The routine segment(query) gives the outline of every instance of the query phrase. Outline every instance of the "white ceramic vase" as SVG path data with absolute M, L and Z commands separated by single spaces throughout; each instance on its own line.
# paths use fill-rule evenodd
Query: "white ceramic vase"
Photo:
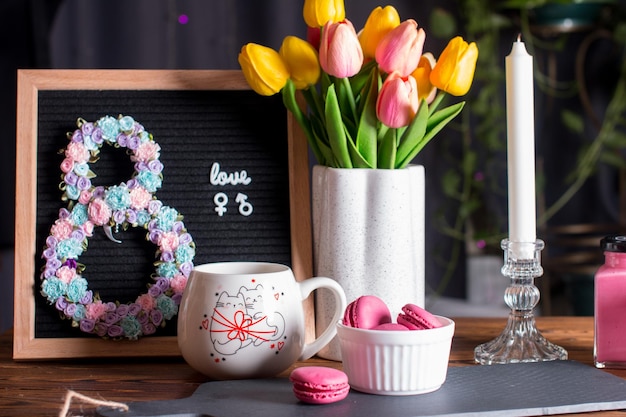
M 344 289 L 348 303 L 362 295 L 376 295 L 386 302 L 395 318 L 404 304 L 413 303 L 423 307 L 425 288 L 424 265 L 425 182 L 423 166 L 411 165 L 403 169 L 396 170 L 374 169 L 343 169 L 314 166 L 312 178 L 312 203 L 314 254 L 314 266 L 316 275 L 330 277 L 336 280 Z M 330 294 L 320 290 L 316 297 L 316 328 L 324 330 L 332 317 L 334 303 Z M 318 354 L 325 359 L 341 360 L 339 342 L 336 338 Z

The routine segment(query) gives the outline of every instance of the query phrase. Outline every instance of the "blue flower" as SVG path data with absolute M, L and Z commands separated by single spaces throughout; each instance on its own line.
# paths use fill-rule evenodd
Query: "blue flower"
M 65 294 L 67 289 L 67 285 L 62 281 L 56 277 L 51 277 L 51 278 L 44 280 L 42 286 L 42 294 L 46 297 L 49 302 L 55 302 L 57 299 Z
M 76 308 L 73 315 L 73 319 L 79 321 L 85 318 L 86 316 L 86 310 L 84 305 L 80 304 L 76 304 Z
M 125 334 L 127 338 L 134 340 L 138 338 L 141 334 L 141 325 L 137 319 L 133 316 L 126 316 L 119 323 Z
M 86 176 L 88 173 L 89 169 L 89 165 L 86 163 L 81 163 L 79 164 L 75 164 L 74 167 L 74 171 L 77 175 L 82 176 Z
M 69 239 L 65 239 L 59 242 L 56 249 L 58 257 L 61 259 L 76 259 L 82 254 L 83 250 L 82 243 L 74 239 L 70 238 Z
M 176 265 L 172 262 L 164 262 L 157 267 L 157 274 L 160 276 L 170 278 L 177 274 L 177 269 Z
M 161 187 L 162 180 L 159 174 L 155 174 L 149 171 L 140 171 L 136 177 L 139 182 L 146 190 L 150 192 L 154 192 Z
M 140 210 L 142 211 L 137 212 L 136 221 L 138 225 L 143 227 L 146 224 L 150 221 L 151 217 L 149 213 L 145 210 Z
M 87 206 L 86 206 L 82 204 L 76 204 L 72 210 L 71 215 L 70 217 L 73 223 L 79 226 L 84 224 L 88 219 L 88 217 Z
M 130 206 L 130 194 L 126 186 L 111 186 L 105 193 L 105 201 L 109 207 L 114 210 L 124 210 Z
M 186 245 L 181 245 L 176 249 L 175 254 L 177 262 L 181 264 L 192 261 L 195 255 L 195 250 L 193 247 Z
M 110 116 L 105 116 L 97 122 L 102 131 L 102 137 L 110 142 L 115 142 L 119 131 L 119 125 L 118 121 L 114 118 Z
M 163 206 L 160 210 L 157 216 L 157 221 L 159 229 L 166 232 L 171 230 L 173 226 L 179 215 L 179 214 L 176 210 L 172 208 L 167 206 Z
M 160 295 L 156 300 L 157 304 L 157 309 L 161 311 L 163 315 L 166 320 L 170 320 L 173 316 L 177 314 L 178 308 L 176 304 L 170 297 L 164 295 Z
M 77 277 L 72 280 L 69 284 L 67 288 L 67 297 L 69 301 L 75 302 L 79 302 L 84 296 L 87 290 L 88 285 L 87 280 L 81 277 Z
M 119 125 L 121 130 L 125 132 L 133 130 L 134 126 L 134 119 L 130 116 L 125 116 L 119 119 Z
M 80 195 L 80 190 L 74 185 L 66 185 L 65 193 L 66 193 L 67 198 L 71 199 L 72 200 L 78 200 L 78 199 Z

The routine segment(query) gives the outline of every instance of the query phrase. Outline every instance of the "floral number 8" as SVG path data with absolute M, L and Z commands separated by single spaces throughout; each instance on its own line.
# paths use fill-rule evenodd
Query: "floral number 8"
M 65 158 L 61 164 L 63 200 L 68 202 L 68 206 L 60 210 L 59 217 L 51 227 L 43 252 L 45 263 L 41 276 L 41 292 L 50 304 L 54 304 L 64 318 L 72 320 L 72 325 L 84 332 L 107 338 L 132 339 L 151 334 L 176 315 L 189 273 L 193 268 L 195 245 L 182 220 L 182 216 L 173 208 L 164 205 L 154 194 L 161 187 L 163 165 L 159 160 L 160 148 L 151 135 L 131 117 L 121 115 L 116 119 L 108 115 L 93 123 L 78 118 L 76 131 L 67 134 L 70 141 L 65 150 Z M 152 283 L 148 285 L 148 291 L 129 303 L 105 302 L 88 288 L 88 282 L 84 274 L 86 267 L 78 262 L 79 256 L 85 251 L 96 226 L 102 226 L 109 239 L 122 244 L 112 236 L 112 226 L 116 231 L 130 227 L 142 227 L 147 230 L 146 239 L 158 246 Z M 126 148 L 136 171 L 127 182 L 107 187 L 91 185 L 91 179 L 96 175 L 90 170 L 89 163 L 96 162 L 103 143 L 120 148 Z

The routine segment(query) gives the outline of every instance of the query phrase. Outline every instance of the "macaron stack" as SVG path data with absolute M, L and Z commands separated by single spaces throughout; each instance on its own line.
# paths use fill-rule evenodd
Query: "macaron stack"
M 402 313 L 399 314 L 395 323 L 392 320 L 390 311 L 384 301 L 377 297 L 372 295 L 365 295 L 356 299 L 347 306 L 343 319 L 343 324 L 350 327 L 373 330 L 387 330 L 391 331 L 420 330 L 438 328 L 442 325 L 438 319 L 426 310 L 414 304 L 407 304 L 402 307 Z
M 293 391 L 296 397 L 303 402 L 313 404 L 326 404 L 336 402 L 346 398 L 349 392 L 350 388 L 347 375 L 343 372 L 337 369 L 326 367 L 314 366 L 296 368 L 290 375 L 290 379 L 293 384 Z

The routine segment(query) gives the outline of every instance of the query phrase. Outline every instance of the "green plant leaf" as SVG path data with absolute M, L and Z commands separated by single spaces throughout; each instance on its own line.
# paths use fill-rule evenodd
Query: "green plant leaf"
M 353 168 L 375 168 L 375 165 L 372 165 L 370 161 L 364 158 L 360 152 L 355 145 L 354 141 L 350 137 L 349 133 L 346 129 L 347 143 L 348 149 Z
M 292 80 L 288 78 L 286 85 L 283 87 L 282 92 L 283 103 L 287 109 L 291 112 L 297 122 L 303 130 L 313 153 L 318 161 L 323 161 L 324 157 L 320 151 L 319 147 L 312 129 L 310 120 L 306 117 L 300 108 L 295 97 L 296 89 Z
M 429 114 L 428 104 L 423 100 L 416 115 L 400 139 L 398 147 L 396 159 L 401 162 L 407 160 L 407 159 L 415 148 L 418 147 L 426 131 Z
M 573 132 L 577 133 L 582 134 L 584 130 L 584 121 L 583 117 L 579 114 L 569 110 L 565 109 L 561 113 L 561 120 L 567 129 Z
M 356 140 L 356 149 L 360 155 L 367 163 L 371 167 L 377 167 L 377 128 L 378 120 L 376 115 L 377 85 L 377 75 L 375 70 L 372 70 L 368 92 L 365 98 L 363 108 L 361 112 L 360 117 Z
M 408 165 L 411 161 L 428 143 L 440 131 L 455 117 L 461 112 L 466 102 L 459 102 L 459 103 L 437 111 L 430 116 L 427 125 L 425 134 L 419 143 L 404 159 L 399 161 L 395 166 L 400 168 Z
M 390 128 L 385 135 L 382 140 L 379 147 L 377 168 L 384 169 L 391 169 L 395 168 L 396 154 L 396 144 L 397 140 L 396 135 L 396 129 Z
M 335 85 L 330 85 L 327 91 L 325 111 L 326 129 L 328 133 L 330 145 L 335 159 L 339 168 L 353 168 L 348 149 L 347 139 L 340 108 L 335 90 Z

